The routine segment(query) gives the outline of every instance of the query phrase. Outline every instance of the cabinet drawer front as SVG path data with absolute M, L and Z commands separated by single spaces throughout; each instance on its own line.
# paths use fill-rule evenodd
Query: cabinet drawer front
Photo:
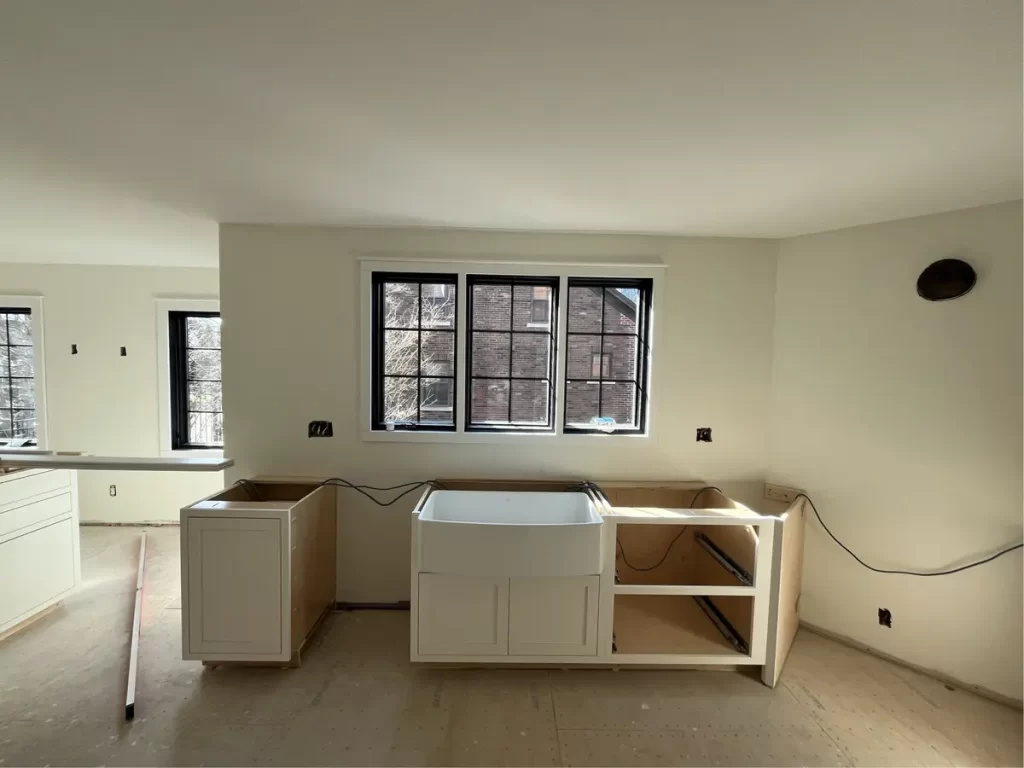
M 585 576 L 538 579 L 512 579 L 510 586 L 509 631 L 509 654 L 514 655 L 576 656 L 597 655 L 597 623 L 599 576 Z
M 75 587 L 74 538 L 77 534 L 70 519 L 66 519 L 7 541 L 0 545 L 0 630 L 27 617 L 33 612 Z
M 52 470 L 20 477 L 16 476 L 0 484 L 0 510 L 10 506 L 19 506 L 25 499 L 64 488 L 69 488 L 71 484 L 71 471 L 63 470 Z
M 451 655 L 455 656 L 506 655 L 508 651 L 508 579 L 497 580 L 479 577 L 426 573 L 420 573 L 418 588 L 418 647 L 420 655 Z
M 286 623 L 282 595 L 283 571 L 281 522 L 276 519 L 228 518 L 188 518 L 188 565 L 187 578 L 189 625 L 189 651 L 194 654 L 208 653 L 268 656 L 279 656 L 289 653 L 284 640 Z
M 72 508 L 72 493 L 68 492 L 33 502 L 24 503 L 19 506 L 13 506 L 0 510 L 0 538 L 6 535 L 43 521 L 70 513 Z

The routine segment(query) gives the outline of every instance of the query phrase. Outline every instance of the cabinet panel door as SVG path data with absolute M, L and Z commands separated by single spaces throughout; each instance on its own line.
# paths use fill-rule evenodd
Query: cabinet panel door
M 418 589 L 418 647 L 420 655 L 505 655 L 508 651 L 508 579 L 497 580 L 479 577 L 420 573 Z
M 509 636 L 509 655 L 570 655 L 574 656 L 597 655 L 597 623 L 599 575 L 588 576 L 539 579 L 512 579 L 510 587 Z
M 189 644 L 191 653 L 246 654 L 285 656 L 289 651 L 284 640 L 282 593 L 282 534 L 280 520 L 274 519 L 221 518 L 188 518 L 188 578 Z
M 65 519 L 0 544 L 0 632 L 19 623 L 72 589 L 75 585 L 74 546 L 78 531 L 72 519 Z

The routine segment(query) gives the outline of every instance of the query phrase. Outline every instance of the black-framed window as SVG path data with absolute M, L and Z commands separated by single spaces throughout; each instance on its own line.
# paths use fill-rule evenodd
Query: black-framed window
M 373 391 L 372 417 L 374 429 L 454 431 L 457 396 L 456 314 L 457 302 L 457 276 L 452 274 L 414 273 L 373 273 L 373 318 L 372 369 Z
M 0 308 L 0 445 L 18 444 L 23 445 L 37 445 L 37 430 L 35 388 L 35 355 L 33 343 L 31 310 L 27 308 Z
M 651 303 L 653 284 L 652 279 L 618 279 L 568 278 L 566 376 L 563 431 L 567 433 L 595 432 L 642 433 L 646 431 Z
M 555 277 L 536 277 L 468 275 L 467 280 L 468 306 L 467 319 L 468 381 L 467 386 L 466 431 L 552 431 L 554 426 L 557 296 L 559 279 Z
M 170 380 L 172 449 L 177 450 L 223 448 L 223 416 L 221 370 L 221 319 L 218 312 L 172 311 L 168 313 L 169 368 Z

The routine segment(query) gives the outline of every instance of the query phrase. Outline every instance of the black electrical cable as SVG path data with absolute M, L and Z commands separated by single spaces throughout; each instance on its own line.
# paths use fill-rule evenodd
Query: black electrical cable
M 1006 548 L 984 559 L 955 568 L 941 571 L 929 572 L 921 572 L 893 569 L 882 569 L 869 565 L 844 544 L 835 536 L 824 522 L 810 497 L 804 493 L 798 493 L 794 499 L 805 498 L 810 505 L 819 523 L 825 531 L 835 542 L 861 565 L 874 572 L 885 574 L 892 574 L 925 577 L 948 575 L 973 568 L 990 562 L 1008 553 L 1024 547 L 1024 542 Z
M 688 526 L 682 526 L 679 533 L 675 537 L 669 545 L 661 559 L 655 565 L 648 567 L 637 567 L 630 564 L 628 560 L 624 549 L 618 539 L 616 541 L 617 546 L 626 567 L 635 572 L 647 572 L 655 570 L 663 564 L 667 559 L 674 545 L 682 536 L 685 532 Z M 722 494 L 722 490 L 714 486 L 706 486 L 697 491 L 690 503 L 690 509 L 694 509 L 696 503 L 699 497 L 706 491 L 711 490 L 715 490 Z
M 352 489 L 366 497 L 379 506 L 385 507 L 390 506 L 398 501 L 406 495 L 424 486 L 428 486 L 440 489 L 445 489 L 444 485 L 436 481 L 414 481 L 390 487 L 377 487 L 365 485 L 356 485 L 342 478 L 332 477 L 318 483 L 318 487 L 330 485 L 336 487 Z M 236 484 L 240 485 L 245 489 L 251 500 L 265 501 L 259 492 L 258 486 L 248 479 L 239 479 Z M 380 501 L 367 491 L 371 490 L 378 491 L 388 491 L 397 490 L 403 488 L 407 489 L 388 502 Z

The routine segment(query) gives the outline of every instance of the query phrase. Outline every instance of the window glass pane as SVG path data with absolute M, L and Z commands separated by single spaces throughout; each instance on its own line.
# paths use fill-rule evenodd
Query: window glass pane
M 192 380 L 214 380 L 219 381 L 221 377 L 221 352 L 217 350 L 187 350 L 187 379 Z
M 473 290 L 473 309 L 471 321 L 472 330 L 480 330 L 495 329 L 506 330 L 510 329 L 512 301 L 512 290 L 510 285 L 474 285 Z
M 417 378 L 396 378 L 384 377 L 384 390 L 383 417 L 385 422 L 414 422 L 418 418 Z
M 568 350 L 567 365 L 567 379 L 586 379 L 595 378 L 593 368 L 594 356 L 601 353 L 602 340 L 600 336 L 569 335 L 567 339 Z
M 513 377 L 549 377 L 549 362 L 551 339 L 548 334 L 536 333 L 527 334 L 513 334 L 512 374 Z
M 6 326 L 9 334 L 7 343 L 14 345 L 32 345 L 31 326 L 31 314 L 8 314 Z
M 34 409 L 36 407 L 35 400 L 35 396 L 34 379 L 11 379 L 11 392 L 13 400 L 13 407 L 18 408 Z
M 543 330 L 536 325 L 548 323 L 549 315 L 551 288 L 546 286 L 515 285 L 514 293 L 513 330 Z
M 598 402 L 599 394 L 597 382 L 575 382 L 569 381 L 566 386 L 565 417 L 566 423 L 579 426 L 588 426 L 592 419 L 598 416 Z
M 454 423 L 454 413 L 453 409 L 454 395 L 454 379 L 439 379 L 423 378 L 421 382 L 421 397 L 420 422 L 450 425 Z
M 441 283 L 426 283 L 421 286 L 422 300 L 422 328 L 455 328 L 456 288 L 455 284 Z
M 419 306 L 419 283 L 412 283 L 389 282 L 384 284 L 384 328 L 418 328 Z
M 188 407 L 190 411 L 223 411 L 221 382 L 207 381 L 194 381 L 188 383 Z
M 6 318 L 9 316 L 5 313 L 0 313 L 0 344 L 8 344 L 7 327 Z
M 421 374 L 425 376 L 452 376 L 454 372 L 455 334 L 451 332 L 445 332 L 439 331 L 431 332 L 423 331 L 421 342 Z
M 34 410 L 13 410 L 13 437 L 34 439 L 36 436 L 36 415 Z
M 384 374 L 416 375 L 418 371 L 419 350 L 418 331 L 384 331 Z
M 640 290 L 635 288 L 605 288 L 604 320 L 604 333 L 637 333 L 637 326 L 638 305 L 640 298 Z
M 0 346 L 0 376 L 9 376 L 9 347 L 5 346 Z
M 11 392 L 10 379 L 4 378 L 0 380 L 0 408 L 11 408 Z
M 501 423 L 508 424 L 509 392 L 509 380 L 498 380 L 476 379 L 471 382 L 472 418 L 474 424 Z
M 568 314 L 568 332 L 599 333 L 602 329 L 602 288 L 570 286 L 569 291 Z
M 512 422 L 517 424 L 538 425 L 547 425 L 549 416 L 549 407 L 550 385 L 548 381 L 519 380 L 513 380 L 511 384 L 511 406 Z
M 0 410 L 0 439 L 10 439 L 13 437 L 12 430 L 12 418 L 11 411 L 7 410 Z
M 16 377 L 32 377 L 34 374 L 34 366 L 33 351 L 31 347 L 8 347 L 10 362 L 10 375 Z
M 223 443 L 223 415 L 219 413 L 195 413 L 189 412 L 189 442 L 194 445 L 218 445 Z
M 221 317 L 186 317 L 186 346 L 191 348 L 221 349 Z
M 510 333 L 485 333 L 475 332 L 472 336 L 472 375 L 487 376 L 509 376 Z
M 629 382 L 602 382 L 601 411 L 601 416 L 614 418 L 616 423 L 620 425 L 636 426 L 635 397 L 635 385 Z
M 620 379 L 636 379 L 637 351 L 638 340 L 636 336 L 616 335 L 608 335 L 603 338 L 603 353 L 608 361 L 605 366 L 610 372 L 605 372 L 605 378 Z

